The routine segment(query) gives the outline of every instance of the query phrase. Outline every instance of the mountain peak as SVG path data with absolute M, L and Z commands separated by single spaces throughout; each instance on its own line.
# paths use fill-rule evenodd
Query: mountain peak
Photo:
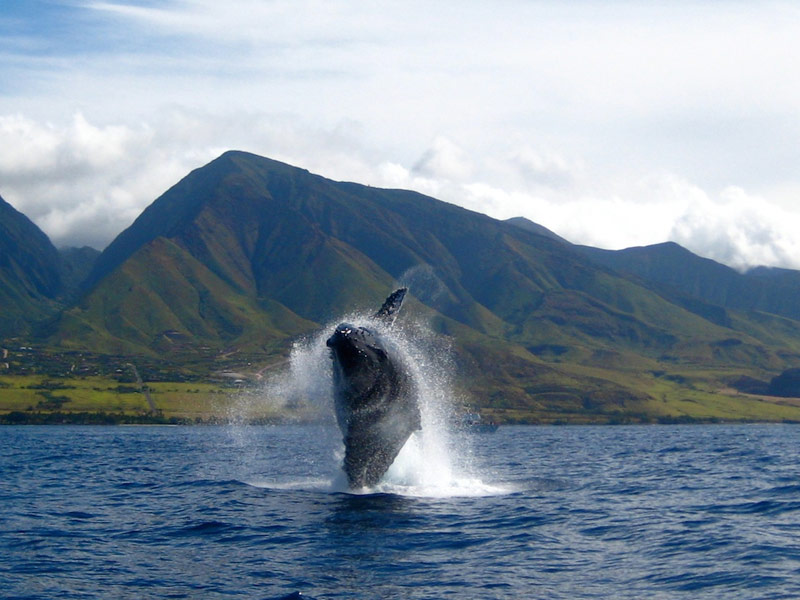
M 720 389 L 732 372 L 754 374 L 793 365 L 800 356 L 800 328 L 799 282 L 783 275 L 746 277 L 671 243 L 619 251 L 592 250 L 571 244 L 524 218 L 504 222 L 416 193 L 331 181 L 298 168 L 246 152 L 230 151 L 191 173 L 157 199 L 101 255 L 84 296 L 48 325 L 48 342 L 117 353 L 127 352 L 208 357 L 228 348 L 276 356 L 285 353 L 292 339 L 336 322 L 342 315 L 371 314 L 392 288 L 409 287 L 415 314 L 410 334 L 424 322 L 452 339 L 460 381 L 493 408 L 515 416 L 534 409 L 549 419 L 616 419 L 619 415 L 663 414 L 650 389 L 665 390 L 651 380 L 667 373 L 701 372 L 702 389 Z
M 549 238 L 564 243 L 569 244 L 570 242 L 547 228 L 524 217 L 519 216 L 506 219 L 505 222 L 526 230 Z
M 250 153 L 236 150 L 229 150 L 207 164 L 194 170 L 164 193 L 142 212 L 132 225 L 118 235 L 99 257 L 85 285 L 88 289 L 126 260 L 139 248 L 158 237 L 170 237 L 190 223 L 212 202 L 228 202 L 228 212 L 234 211 L 233 205 L 242 200 L 245 193 L 250 200 L 255 195 L 270 197 L 271 191 L 268 184 L 271 180 L 274 188 L 291 187 L 291 183 L 295 178 L 309 175 L 308 171 Z M 219 212 L 226 212 L 226 208 L 220 207 Z
M 301 174 L 311 174 L 308 170 L 293 165 L 245 151 L 237 150 L 227 150 L 218 157 L 200 169 L 206 169 L 217 164 L 223 165 L 227 164 L 239 169 L 255 166 L 263 170 L 267 170 L 275 172 L 279 172 Z

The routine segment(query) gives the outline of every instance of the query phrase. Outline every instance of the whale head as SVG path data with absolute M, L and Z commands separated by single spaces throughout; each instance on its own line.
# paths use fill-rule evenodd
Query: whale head
M 347 378 L 372 370 L 380 371 L 381 367 L 387 360 L 387 354 L 379 335 L 369 328 L 356 326 L 349 323 L 340 323 L 325 344 L 331 349 L 332 358 Z

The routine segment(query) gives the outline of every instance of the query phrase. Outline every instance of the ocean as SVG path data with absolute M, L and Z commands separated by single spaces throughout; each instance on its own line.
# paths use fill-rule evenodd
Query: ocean
M 555 598 L 774 598 L 800 598 L 800 425 L 755 425 L 567 427 L 506 426 L 491 434 L 453 433 L 411 439 L 382 483 L 374 489 L 348 493 L 341 482 L 338 431 L 332 426 L 176 426 L 172 427 L 12 426 L 0 428 L 0 593 L 5 598 L 309 598 L 314 599 Z

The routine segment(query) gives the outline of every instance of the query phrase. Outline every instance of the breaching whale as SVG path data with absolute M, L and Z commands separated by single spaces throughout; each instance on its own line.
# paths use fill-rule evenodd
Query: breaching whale
M 326 342 L 331 351 L 333 366 L 334 399 L 337 421 L 343 435 L 345 454 L 343 467 L 350 488 L 370 487 L 378 483 L 412 433 L 421 427 L 420 413 L 414 387 L 395 349 L 374 329 L 341 322 Z M 401 288 L 390 294 L 374 318 L 391 325 L 402 304 L 407 288 Z

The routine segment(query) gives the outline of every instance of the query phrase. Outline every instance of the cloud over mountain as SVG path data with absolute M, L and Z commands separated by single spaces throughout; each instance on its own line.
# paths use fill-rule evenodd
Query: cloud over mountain
M 413 189 L 498 218 L 525 216 L 543 224 L 574 242 L 612 248 L 675 241 L 699 254 L 739 268 L 761 265 L 800 267 L 800 248 L 794 240 L 800 216 L 734 186 L 723 190 L 716 198 L 696 185 L 668 173 L 657 173 L 628 182 L 589 175 L 584 161 L 567 159 L 545 148 L 538 151 L 526 143 L 504 149 L 485 161 L 478 152 L 440 135 L 406 166 L 373 151 L 356 125 L 341 124 L 326 131 L 268 114 L 229 115 L 225 120 L 207 118 L 205 114 L 175 109 L 161 113 L 153 123 L 97 125 L 79 113 L 61 127 L 17 115 L 0 117 L 0 136 L 9 142 L 0 149 L 0 173 L 6 198 L 43 228 L 57 245 L 90 245 L 101 249 L 182 174 L 226 149 L 215 145 L 220 139 L 235 140 L 241 147 L 271 149 L 279 159 L 298 162 L 304 155 L 310 168 L 335 179 L 356 181 L 378 186 Z
M 787 75 L 799 67 L 800 11 L 788 3 L 769 2 L 750 5 L 741 2 L 652 4 L 535 2 L 461 3 L 332 3 L 313 0 L 299 2 L 94 0 L 56 2 L 10 4 L 0 22 L 0 80 L 7 82 L 0 101 L 0 193 L 49 233 L 56 243 L 104 245 L 180 175 L 230 148 L 244 149 L 308 167 L 331 178 L 415 189 L 501 218 L 524 215 L 575 241 L 617 248 L 674 239 L 694 250 L 739 266 L 761 262 L 798 267 L 800 256 L 791 239 L 799 213 L 796 209 L 800 84 Z M 730 189 L 742 189 L 745 200 L 729 202 Z

